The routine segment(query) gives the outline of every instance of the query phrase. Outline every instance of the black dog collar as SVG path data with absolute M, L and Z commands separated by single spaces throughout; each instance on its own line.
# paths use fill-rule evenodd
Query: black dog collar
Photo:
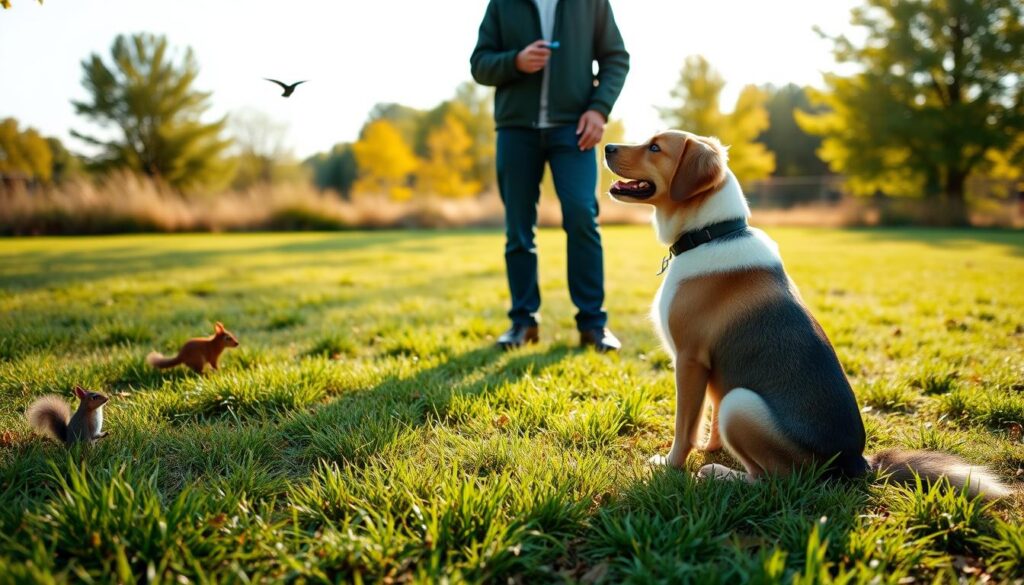
M 749 227 L 745 218 L 732 220 L 711 224 L 701 229 L 685 232 L 670 246 L 668 255 L 663 259 L 661 271 L 657 274 L 662 274 L 667 268 L 669 263 L 672 258 L 714 240 L 718 239 L 745 231 Z

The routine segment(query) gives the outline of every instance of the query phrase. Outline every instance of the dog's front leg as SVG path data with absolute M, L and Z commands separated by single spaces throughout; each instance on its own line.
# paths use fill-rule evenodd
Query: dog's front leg
M 721 400 L 721 392 L 712 384 L 708 386 L 707 394 L 708 399 L 706 408 L 711 409 L 711 417 L 709 434 L 706 440 L 699 448 L 705 451 L 712 452 L 721 449 L 722 445 L 719 429 L 719 412 Z
M 687 457 L 697 442 L 703 410 L 703 406 L 709 375 L 708 369 L 696 359 L 680 355 L 676 360 L 675 368 L 676 380 L 676 400 L 675 425 L 673 443 L 668 455 L 654 457 L 652 461 L 662 463 L 679 468 L 684 468 Z

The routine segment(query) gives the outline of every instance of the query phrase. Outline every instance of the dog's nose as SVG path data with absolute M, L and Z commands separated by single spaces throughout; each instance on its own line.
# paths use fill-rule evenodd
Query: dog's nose
M 605 153 L 608 154 L 612 154 L 616 152 L 618 147 L 618 146 L 614 144 L 607 144 L 605 147 Z

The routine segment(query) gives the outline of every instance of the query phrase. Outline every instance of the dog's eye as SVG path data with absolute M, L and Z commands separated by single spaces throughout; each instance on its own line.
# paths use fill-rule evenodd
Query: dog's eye
M 649 151 L 654 152 L 660 152 L 660 147 L 656 144 L 651 144 L 649 147 Z

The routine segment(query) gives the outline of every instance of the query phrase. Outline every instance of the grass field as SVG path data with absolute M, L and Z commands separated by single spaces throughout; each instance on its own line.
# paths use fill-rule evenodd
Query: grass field
M 610 324 L 627 345 L 620 356 L 578 350 L 565 279 L 564 236 L 555 230 L 540 233 L 544 306 L 541 344 L 506 354 L 491 347 L 506 322 L 502 237 L 496 232 L 411 232 L 157 236 L 0 240 L 0 583 L 91 580 L 298 581 L 615 582 L 859 581 L 1008 580 L 1024 577 L 1023 497 L 989 506 L 933 487 L 900 488 L 872 480 L 822 484 L 809 475 L 747 484 L 694 480 L 690 474 L 645 466 L 648 457 L 669 447 L 673 389 L 670 363 L 646 319 L 662 251 L 646 226 L 604 230 Z M 1024 463 L 1024 234 L 1018 232 L 774 230 L 790 272 L 832 340 L 864 408 L 869 452 L 891 446 L 942 449 L 991 466 L 1001 477 L 1019 487 Z M 76 383 L 111 394 L 103 427 L 112 435 L 91 448 L 65 448 L 31 433 L 21 414 L 34 397 L 53 392 L 69 397 Z M 185 371 L 155 372 L 143 363 L 149 350 L 173 352 L 186 338 L 210 332 L 213 320 L 222 320 L 243 343 L 223 356 L 221 370 L 201 378 Z M 689 460 L 691 471 L 706 460 L 698 451 Z

